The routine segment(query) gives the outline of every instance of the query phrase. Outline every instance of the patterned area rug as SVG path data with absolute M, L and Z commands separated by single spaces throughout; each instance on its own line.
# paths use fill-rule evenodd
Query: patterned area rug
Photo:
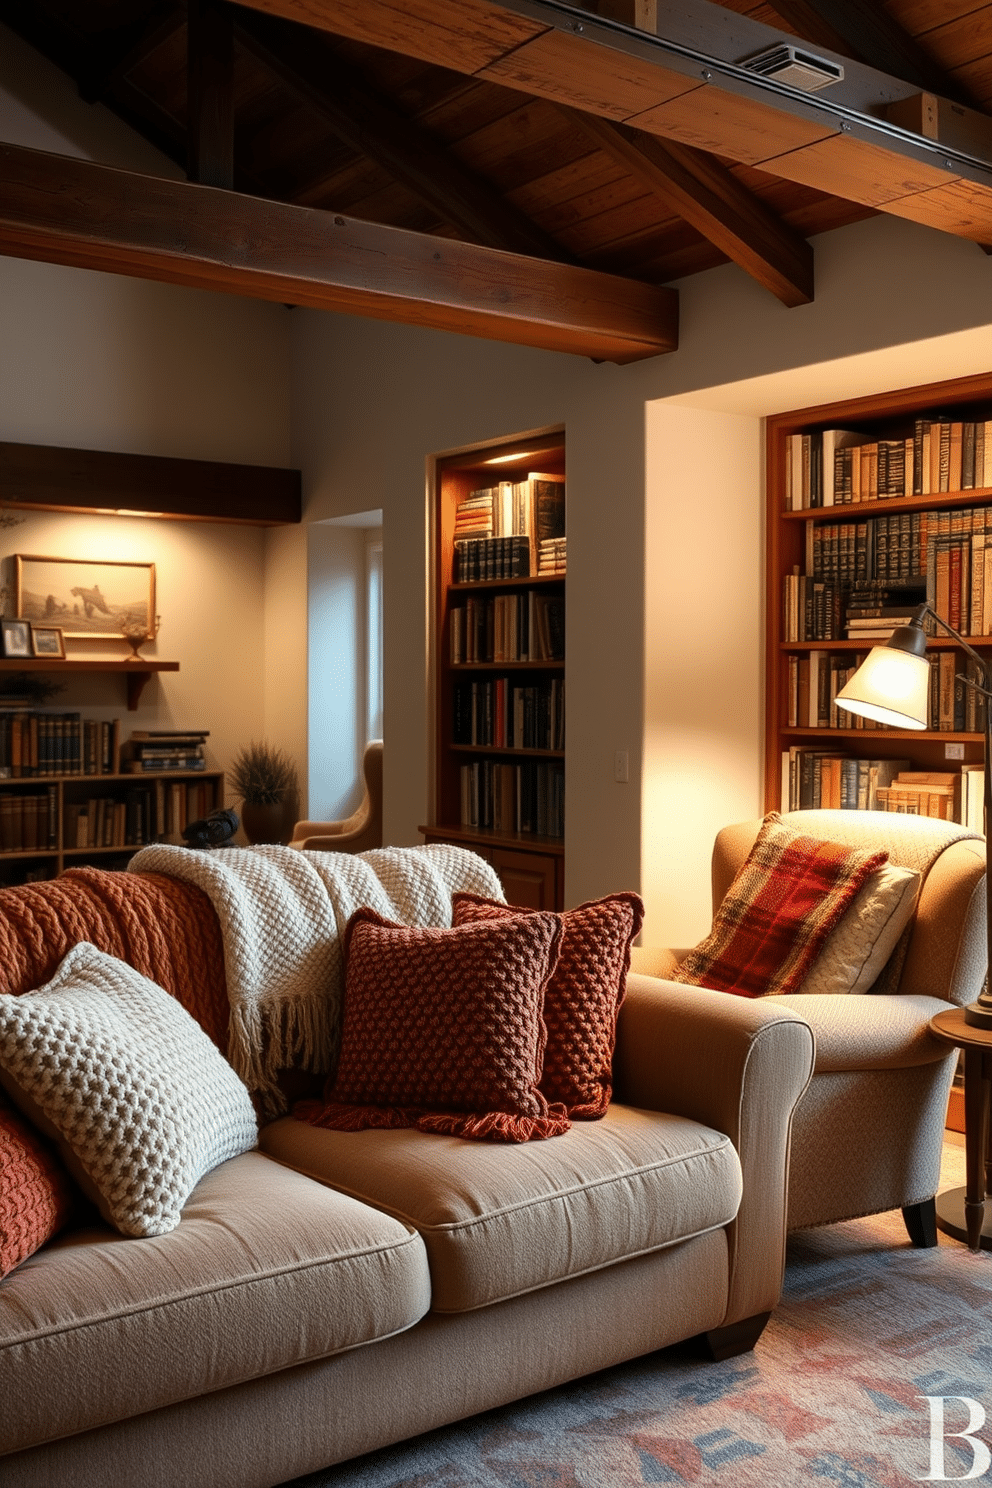
M 946 1432 L 973 1427 L 977 1437 L 992 1440 L 992 1252 L 973 1253 L 943 1234 L 935 1250 L 912 1250 L 898 1213 L 796 1234 L 790 1243 L 783 1299 L 754 1352 L 719 1364 L 704 1363 L 675 1347 L 387 1450 L 296 1480 L 291 1488 L 630 1488 L 644 1484 L 718 1484 L 733 1488 L 790 1488 L 793 1484 L 841 1485 L 845 1488 L 904 1488 L 932 1470 L 929 1396 L 968 1396 L 990 1413 L 986 1429 L 961 1401 L 946 1403 Z M 941 1436 L 939 1472 L 951 1480 L 965 1478 L 981 1461 L 968 1439 Z M 963 1185 L 963 1148 L 947 1144 L 941 1189 Z

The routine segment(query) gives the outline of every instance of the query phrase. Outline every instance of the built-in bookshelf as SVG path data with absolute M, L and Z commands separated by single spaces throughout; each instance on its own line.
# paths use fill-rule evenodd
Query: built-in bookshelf
M 978 651 L 992 650 L 992 375 L 983 375 L 794 411 L 768 420 L 766 693 L 768 714 L 765 777 L 765 809 L 807 807 L 876 808 L 959 820 L 982 830 L 984 700 L 961 679 L 974 674 L 974 665 L 956 643 L 930 622 L 930 721 L 926 732 L 913 732 L 870 724 L 835 707 L 836 694 L 866 655 L 925 601 Z
M 203 732 L 188 735 L 135 733 L 123 739 L 121 719 L 95 719 L 81 710 L 36 703 L 9 695 L 0 698 L 0 886 L 52 878 L 67 868 L 89 863 L 112 868 L 123 867 L 136 849 L 164 835 L 180 834 L 184 825 L 223 805 L 224 772 L 207 769 Z
M 437 460 L 434 507 L 435 625 L 435 749 L 433 821 L 421 828 L 426 840 L 462 843 L 483 854 L 497 870 L 509 902 L 559 909 L 563 904 L 565 753 L 565 451 L 563 434 L 511 441 Z

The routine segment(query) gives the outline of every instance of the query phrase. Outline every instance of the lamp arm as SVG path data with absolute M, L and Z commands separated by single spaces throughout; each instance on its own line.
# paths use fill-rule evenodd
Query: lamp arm
M 930 617 L 950 635 L 975 662 L 979 670 L 980 682 L 976 683 L 973 679 L 962 677 L 966 684 L 983 693 L 988 697 L 992 697 L 990 686 L 990 670 L 987 662 L 969 643 L 965 638 L 961 635 L 926 602 L 916 608 L 912 623 L 922 625 L 925 618 Z

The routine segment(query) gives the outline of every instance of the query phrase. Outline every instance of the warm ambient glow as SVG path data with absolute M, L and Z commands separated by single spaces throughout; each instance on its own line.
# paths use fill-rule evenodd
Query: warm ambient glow
M 538 450 L 529 451 L 515 452 L 511 454 L 506 454 L 490 458 L 481 462 L 484 465 L 488 466 L 534 459 L 538 455 L 544 453 L 544 451 Z
M 925 730 L 928 725 L 928 695 L 930 668 L 925 658 L 883 646 L 873 648 L 863 664 L 836 697 L 837 707 L 877 722 L 907 729 Z

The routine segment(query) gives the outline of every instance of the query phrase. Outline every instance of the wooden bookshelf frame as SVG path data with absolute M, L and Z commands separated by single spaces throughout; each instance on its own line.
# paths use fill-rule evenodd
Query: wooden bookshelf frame
M 817 650 L 841 653 L 868 650 L 877 640 L 851 640 L 787 642 L 784 637 L 783 592 L 785 579 L 804 558 L 806 522 L 850 521 L 856 516 L 988 506 L 992 515 L 992 487 L 786 511 L 788 436 L 828 428 L 855 428 L 881 437 L 910 431 L 915 417 L 928 414 L 936 418 L 992 418 L 992 373 L 930 383 L 786 412 L 769 418 L 766 425 L 766 599 L 765 648 L 766 714 L 764 784 L 764 810 L 780 810 L 782 794 L 782 754 L 791 745 L 818 742 L 859 753 L 859 743 L 870 745 L 873 758 L 911 758 L 918 769 L 953 769 L 963 763 L 981 763 L 984 743 L 980 733 L 794 727 L 788 724 L 788 657 Z M 928 640 L 930 650 L 959 649 L 951 639 L 938 635 Z M 992 649 L 992 636 L 967 637 L 977 650 Z M 962 756 L 948 761 L 945 745 L 960 746 Z
M 459 768 L 467 760 L 484 757 L 506 760 L 565 761 L 565 750 L 515 749 L 453 743 L 453 686 L 457 679 L 500 675 L 565 678 L 566 661 L 477 662 L 452 664 L 450 658 L 450 617 L 453 606 L 470 594 L 500 594 L 542 589 L 565 594 L 566 577 L 546 575 L 470 582 L 454 582 L 454 527 L 456 506 L 472 491 L 501 479 L 521 480 L 530 469 L 565 475 L 565 436 L 561 429 L 512 438 L 437 458 L 434 469 L 432 546 L 434 555 L 432 665 L 434 687 L 433 792 L 430 823 L 420 828 L 427 841 L 447 841 L 469 846 L 487 858 L 499 873 L 509 901 L 544 908 L 563 907 L 565 840 L 529 832 L 499 832 L 483 828 L 467 828 L 460 823 Z

